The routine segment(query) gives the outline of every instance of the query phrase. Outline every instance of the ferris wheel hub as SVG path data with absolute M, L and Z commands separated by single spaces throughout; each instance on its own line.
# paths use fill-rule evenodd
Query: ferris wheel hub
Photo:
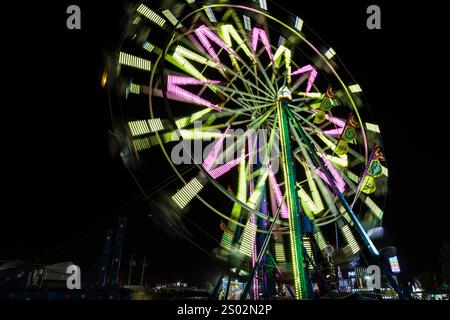
M 292 96 L 290 91 L 288 87 L 286 86 L 282 86 L 277 93 L 277 100 L 280 101 L 292 101 Z

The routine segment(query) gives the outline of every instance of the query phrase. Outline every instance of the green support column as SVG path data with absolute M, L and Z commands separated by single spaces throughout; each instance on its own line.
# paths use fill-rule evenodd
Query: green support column
M 283 170 L 285 185 L 287 196 L 287 203 L 289 214 L 290 246 L 293 273 L 294 275 L 295 295 L 296 299 L 310 299 L 308 287 L 309 288 L 307 271 L 305 266 L 302 241 L 302 228 L 299 203 L 296 189 L 296 177 L 291 146 L 289 124 L 285 108 L 288 108 L 288 103 L 290 99 L 290 93 L 286 87 L 280 90 L 278 96 L 277 109 L 278 119 L 280 127 L 281 161 L 281 166 Z

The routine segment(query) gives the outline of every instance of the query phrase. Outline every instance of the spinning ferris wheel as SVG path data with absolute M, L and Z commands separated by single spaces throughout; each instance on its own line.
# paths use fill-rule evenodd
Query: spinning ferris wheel
M 249 293 L 252 298 L 267 297 L 271 281 L 288 285 L 295 299 L 311 299 L 313 276 L 326 268 L 333 274 L 337 265 L 347 263 L 380 262 L 379 253 L 372 241 L 382 230 L 384 200 L 387 189 L 388 170 L 385 166 L 379 127 L 371 117 L 362 97 L 362 90 L 341 65 L 335 51 L 321 42 L 300 18 L 265 1 L 211 1 L 179 0 L 175 1 L 146 1 L 131 8 L 122 40 L 103 79 L 110 93 L 115 125 L 124 145 L 121 153 L 125 161 L 151 161 L 151 153 L 162 152 L 179 178 L 179 189 L 168 198 L 172 206 L 181 211 L 193 201 L 200 201 L 205 209 L 221 217 L 223 233 L 216 256 L 247 282 L 243 298 Z M 180 171 L 180 167 L 188 163 L 196 167 L 187 174 Z M 191 146 L 199 142 L 204 144 L 199 152 Z

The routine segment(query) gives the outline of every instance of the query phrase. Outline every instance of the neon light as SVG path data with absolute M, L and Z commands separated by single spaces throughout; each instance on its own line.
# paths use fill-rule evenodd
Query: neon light
M 382 227 L 374 227 L 376 228 L 369 229 L 367 233 L 368 236 L 372 239 L 376 239 L 382 237 L 384 234 L 384 228 Z
M 225 229 L 222 237 L 220 245 L 224 248 L 228 250 L 232 249 L 231 248 L 234 233 L 228 229 Z
M 136 17 L 133 21 L 132 23 L 135 25 L 140 24 L 138 23 L 142 20 L 141 19 L 140 17 Z
M 389 171 L 387 170 L 389 169 L 383 166 L 381 166 L 382 170 L 382 174 L 386 176 L 387 177 L 388 177 Z
M 275 245 L 274 250 L 275 248 L 275 258 L 277 262 L 281 262 L 282 263 L 286 262 L 285 252 L 284 248 L 283 243 L 279 242 L 276 242 Z
M 119 56 L 119 64 L 120 64 L 140 69 L 147 71 L 151 71 L 151 61 L 126 53 L 120 51 Z
M 188 130 L 186 129 L 180 129 L 177 131 L 169 132 L 162 135 L 163 142 L 167 142 L 178 141 L 180 140 L 179 136 L 180 136 L 185 140 L 203 140 L 214 139 L 222 136 L 222 134 L 221 133 L 213 132 L 209 132 L 201 131 L 197 129 Z
M 172 197 L 173 200 L 180 208 L 181 209 L 185 208 L 188 203 L 202 190 L 203 186 L 197 179 L 198 178 L 194 178 L 184 186 L 173 196 Z
M 136 94 L 140 94 L 140 85 L 132 83 L 130 83 L 129 89 L 130 93 Z
M 247 194 L 247 179 L 245 159 L 244 157 L 241 162 L 239 164 L 238 171 L 239 173 L 238 178 L 238 182 L 237 199 L 244 203 L 246 202 Z M 235 202 L 233 206 L 231 215 L 233 218 L 237 218 L 240 216 L 241 210 L 241 206 L 237 203 Z M 245 147 L 244 147 L 241 152 L 241 156 L 242 158 L 245 154 Z M 233 231 L 236 226 L 237 225 L 233 224 L 232 225 Z
M 313 234 L 315 238 L 320 250 L 323 251 L 325 250 L 327 244 L 323 235 L 322 232 L 318 231 L 317 232 Z
M 232 49 L 232 42 L 231 38 L 232 38 L 238 43 L 238 47 L 241 48 L 248 57 L 253 60 L 254 58 L 250 50 L 240 36 L 232 24 L 226 24 L 221 26 L 221 29 L 222 37 L 225 43 L 228 47 Z M 235 64 L 236 60 L 233 53 L 233 55 L 230 55 L 230 56 Z
M 205 115 L 212 111 L 212 109 L 208 108 L 206 108 L 202 110 L 191 115 L 190 116 L 181 118 L 175 121 L 176 124 L 179 129 L 183 128 L 193 123 L 197 120 L 202 118 Z
M 224 174 L 228 172 L 242 161 L 242 157 L 235 158 L 237 159 L 232 160 L 225 164 L 210 171 L 210 174 L 214 180 L 218 178 Z
M 306 252 L 311 260 L 309 264 L 309 269 L 312 270 L 314 269 L 313 264 L 312 264 L 314 261 L 315 260 L 314 255 L 312 248 L 311 240 L 310 240 L 309 236 L 304 235 L 303 238 L 303 244 L 306 250 Z
M 324 131 L 323 134 L 324 134 L 328 136 L 336 136 L 334 137 L 338 136 L 338 137 L 343 134 L 344 128 L 340 128 L 338 129 L 333 129 Z
M 141 4 L 138 8 L 137 11 L 153 22 L 161 27 L 165 24 L 165 20 L 163 18 L 147 7 L 145 5 Z
M 290 133 L 290 128 L 286 112 L 284 108 L 288 106 L 286 102 L 282 100 L 277 102 L 277 108 L 280 140 L 283 152 L 281 154 L 281 160 L 287 196 L 287 203 L 289 215 L 289 232 L 290 250 L 292 265 L 292 270 L 294 277 L 295 299 L 307 299 L 309 295 L 308 290 L 309 282 L 304 265 L 304 259 L 302 241 L 302 221 L 298 214 L 300 210 L 297 196 L 295 188 L 295 169 L 293 165 L 292 152 Z
M 179 22 L 178 20 L 173 14 L 170 10 L 165 10 L 161 12 L 163 13 L 163 14 L 172 24 L 172 25 L 176 26 L 177 24 L 177 29 L 182 27 L 182 25 L 177 23 Z
M 397 256 L 394 256 L 389 258 L 389 262 L 391 267 L 392 272 L 396 273 L 400 273 L 400 268 Z
M 298 17 L 296 17 L 295 26 L 294 24 L 295 29 L 297 29 L 298 31 L 302 31 L 301 30 L 303 26 L 303 20 Z
M 230 54 L 235 55 L 234 51 L 232 49 L 228 48 L 226 44 L 213 32 L 207 27 L 204 25 L 202 25 L 196 29 L 195 33 L 203 46 L 207 51 L 212 58 L 221 66 L 220 61 L 220 59 L 216 52 L 212 46 L 209 40 L 211 40 Z
M 359 252 L 360 250 L 360 248 L 357 242 L 348 225 L 345 225 L 341 227 L 341 230 L 346 241 L 348 245 L 349 245 L 353 255 Z
M 368 130 L 376 133 L 380 133 L 380 130 L 378 125 L 369 123 L 366 123 L 366 129 Z
M 251 24 L 250 19 L 249 17 L 244 15 L 243 18 L 244 22 L 244 26 L 246 30 L 251 31 Z
M 305 203 L 315 216 L 324 210 L 324 206 L 321 197 L 310 170 L 306 163 L 303 163 L 309 188 L 311 192 L 312 200 L 309 196 L 300 185 L 299 192 L 298 190 L 299 198 Z M 315 217 L 309 217 L 312 219 Z
M 190 85 L 213 84 L 217 84 L 221 81 L 209 80 L 199 80 L 195 78 L 178 76 L 169 75 L 167 82 L 168 82 L 167 87 L 168 92 L 176 96 L 178 96 L 186 100 L 193 103 L 211 108 L 218 111 L 221 111 L 221 109 L 218 105 L 214 104 L 209 101 L 204 99 L 181 88 L 180 85 Z
M 267 5 L 266 0 L 259 0 L 259 4 L 260 6 L 263 10 L 267 10 Z
M 204 65 L 218 69 L 221 67 L 216 63 L 188 49 L 178 45 L 175 50 L 173 56 L 174 61 L 178 66 L 189 74 L 200 80 L 205 81 L 207 80 L 205 76 L 195 67 L 190 63 L 187 59 L 195 61 Z
M 359 177 L 357 175 L 350 171 L 347 171 L 347 175 L 350 180 L 356 183 L 360 182 L 359 181 Z
M 327 155 L 327 159 L 332 163 L 337 166 L 344 168 L 346 168 L 348 165 L 348 160 L 347 155 L 342 155 L 338 157 Z
M 158 131 L 160 131 L 164 129 L 162 124 L 161 119 L 157 118 L 155 119 L 142 120 L 130 121 L 128 124 L 129 127 L 132 135 L 135 136 L 143 135 Z
M 366 197 L 365 202 L 365 203 L 372 212 L 376 215 L 378 219 L 382 220 L 383 216 L 383 211 L 377 205 L 370 197 Z
M 151 43 L 147 42 L 146 42 L 143 44 L 143 48 L 149 52 L 151 53 L 155 47 Z
M 287 219 L 289 218 L 289 214 L 287 206 L 285 201 L 282 202 L 283 198 L 283 196 L 279 185 L 276 180 L 275 174 L 273 172 L 271 168 L 269 168 L 269 181 L 272 189 L 274 193 L 277 207 L 277 209 L 279 208 L 281 203 L 281 205 L 280 214 L 281 218 Z
M 342 194 L 345 190 L 346 183 L 345 182 L 340 175 L 336 168 L 332 165 L 328 159 L 325 154 L 322 153 L 321 156 L 322 160 L 324 161 L 325 165 L 331 174 L 338 189 Z M 332 186 L 326 175 L 320 169 L 316 168 L 315 172 L 329 185 Z
M 262 193 L 266 180 L 269 175 L 269 170 L 264 170 L 264 171 L 260 176 L 254 189 L 248 200 L 247 204 L 250 208 L 254 209 L 258 206 L 261 199 Z
M 208 18 L 211 22 L 216 23 L 217 21 L 217 20 L 211 8 L 205 8 L 206 14 Z
M 205 170 L 209 173 L 210 173 L 210 171 L 213 167 L 217 159 L 219 153 L 222 148 L 224 139 L 225 139 L 226 135 L 230 128 L 230 126 L 228 126 L 222 134 L 213 145 L 213 146 L 207 157 L 205 158 L 203 163 L 202 165 Z
M 326 58 L 329 60 L 331 60 L 336 54 L 336 53 L 333 48 L 329 48 L 325 53 Z
M 253 253 L 253 248 L 255 241 L 256 232 L 257 228 L 255 224 L 250 221 L 250 219 L 248 219 L 242 235 L 241 245 L 240 246 L 239 251 L 243 253 L 245 255 L 249 257 L 251 257 Z
M 272 52 L 270 43 L 267 36 L 266 32 L 263 30 L 255 27 L 252 31 L 251 36 L 252 49 L 255 53 L 256 52 L 258 44 L 258 42 L 259 38 L 264 46 L 265 50 L 269 56 L 272 61 L 274 57 Z
M 138 151 L 140 151 L 145 150 L 150 148 L 151 146 L 150 142 L 148 138 L 144 138 L 140 139 L 137 139 L 133 140 L 133 144 L 135 149 Z
M 353 93 L 358 93 L 362 92 L 362 89 L 359 84 L 354 84 L 356 85 L 352 85 L 348 86 L 349 91 Z
M 318 73 L 311 65 L 307 65 L 298 69 L 290 74 L 291 76 L 298 75 L 310 72 L 307 85 L 305 93 L 309 93 L 311 89 L 318 74 Z

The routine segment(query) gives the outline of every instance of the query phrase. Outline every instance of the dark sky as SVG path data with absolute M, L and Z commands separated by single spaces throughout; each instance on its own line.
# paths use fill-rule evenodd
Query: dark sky
M 141 194 L 132 178 L 119 162 L 111 158 L 108 149 L 109 111 L 105 93 L 99 85 L 104 50 L 113 47 L 119 37 L 122 15 L 121 0 L 76 1 L 47 1 L 36 3 L 5 29 L 4 48 L 7 52 L 3 64 L 3 152 L 0 239 L 0 260 L 17 259 L 48 263 L 72 260 L 88 270 L 101 252 L 104 228 L 115 228 L 115 218 L 124 204 L 130 219 L 126 233 L 125 256 L 132 252 L 150 257 L 149 281 L 162 280 L 192 279 L 192 275 L 202 275 L 198 282 L 215 279 L 219 269 L 209 257 L 184 240 L 173 240 L 155 226 L 148 217 L 149 208 L 142 202 L 135 203 Z M 435 5 L 425 8 L 412 2 L 401 1 L 396 7 L 386 1 L 311 1 L 276 1 L 302 17 L 315 32 L 339 54 L 340 58 L 364 90 L 372 111 L 382 130 L 384 147 L 390 174 L 390 187 L 385 212 L 385 227 L 392 244 L 397 246 L 400 262 L 408 272 L 418 272 L 430 267 L 438 268 L 438 254 L 440 242 L 449 240 L 447 217 L 448 189 L 445 184 L 449 177 L 446 153 L 447 101 L 439 79 L 432 76 L 444 69 L 441 53 L 445 52 L 437 16 L 439 10 Z M 365 28 L 365 8 L 372 2 L 382 7 L 382 30 L 370 31 Z M 77 3 L 82 9 L 82 31 L 70 31 L 65 28 L 66 6 Z M 219 235 L 219 219 L 204 209 L 200 214 L 210 227 L 209 233 Z M 214 243 L 196 232 L 194 239 L 212 248 Z M 161 166 L 160 176 L 171 177 L 170 169 Z

